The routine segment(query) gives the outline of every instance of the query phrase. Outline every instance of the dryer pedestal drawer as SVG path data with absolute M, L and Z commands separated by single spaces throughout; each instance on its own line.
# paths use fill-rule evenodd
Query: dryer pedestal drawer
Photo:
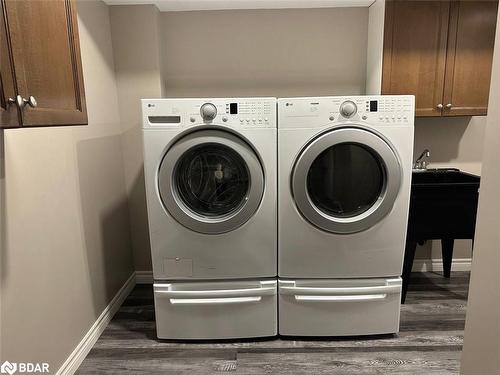
M 277 280 L 249 280 L 244 281 L 176 282 L 158 282 L 154 284 L 154 292 L 157 334 L 160 339 L 222 339 L 273 336 L 277 334 Z
M 385 279 L 350 279 L 320 280 L 316 279 L 288 280 L 279 280 L 279 331 L 280 335 L 303 336 L 342 336 L 365 335 L 395 333 L 399 331 L 401 284 L 401 277 Z

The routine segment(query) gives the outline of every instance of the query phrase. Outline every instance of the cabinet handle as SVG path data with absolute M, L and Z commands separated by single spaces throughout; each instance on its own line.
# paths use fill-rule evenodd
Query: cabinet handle
M 8 103 L 10 104 L 14 104 L 21 108 L 24 106 L 24 102 L 22 97 L 20 96 L 22 95 L 16 95 L 16 97 L 14 98 L 8 98 Z
M 449 102 L 446 106 L 447 109 L 451 109 L 452 108 L 452 104 L 450 103 Z
M 437 109 L 439 109 L 439 110 L 443 108 L 443 103 L 442 105 L 441 103 L 437 105 Z
M 21 95 L 18 95 L 14 98 L 8 98 L 8 103 L 11 104 L 15 104 L 21 109 L 26 105 L 28 105 L 33 108 L 37 108 L 37 102 L 35 98 L 36 97 L 31 96 L 30 95 L 28 99 L 22 97 Z
M 28 99 L 24 98 L 23 99 L 24 104 L 26 105 L 26 104 L 33 108 L 36 108 L 37 106 L 37 102 L 34 96 L 29 96 L 29 98 Z

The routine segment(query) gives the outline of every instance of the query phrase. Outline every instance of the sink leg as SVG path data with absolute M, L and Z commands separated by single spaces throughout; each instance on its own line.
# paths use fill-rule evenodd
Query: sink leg
M 409 282 L 410 280 L 411 272 L 415 255 L 417 245 L 417 241 L 411 239 L 407 239 L 405 248 L 405 252 L 403 268 L 402 281 L 402 290 L 401 303 L 405 304 L 405 300 Z
M 443 274 L 445 278 L 450 278 L 453 252 L 454 244 L 454 239 L 450 239 L 448 238 L 446 239 L 441 239 L 442 252 L 443 268 Z

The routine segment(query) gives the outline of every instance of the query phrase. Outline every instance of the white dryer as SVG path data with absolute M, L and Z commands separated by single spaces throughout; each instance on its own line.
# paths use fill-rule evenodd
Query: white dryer
M 143 99 L 144 164 L 152 258 L 157 332 L 159 338 L 174 339 L 211 339 L 268 336 L 277 334 L 277 275 L 276 138 L 276 98 L 233 98 L 229 99 Z
M 393 333 L 398 331 L 402 272 L 410 192 L 413 146 L 414 96 L 353 96 L 346 97 L 286 98 L 278 100 L 278 148 L 279 222 L 278 226 L 279 302 L 280 335 L 328 336 Z

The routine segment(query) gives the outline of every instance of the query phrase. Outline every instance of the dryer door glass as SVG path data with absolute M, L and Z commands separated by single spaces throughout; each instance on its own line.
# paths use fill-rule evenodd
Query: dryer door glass
M 200 233 L 217 234 L 231 231 L 239 227 L 249 220 L 258 209 L 264 193 L 264 172 L 258 156 L 248 143 L 236 135 L 222 130 L 197 130 L 184 136 L 166 150 L 158 170 L 158 190 L 161 201 L 167 213 L 187 228 Z
M 352 143 L 342 143 L 326 149 L 312 162 L 307 178 L 307 188 L 311 200 L 319 209 L 329 215 L 340 217 L 350 217 L 358 215 L 367 210 L 376 202 L 383 192 L 384 178 L 384 171 L 382 163 L 374 151 L 363 145 Z
M 360 232 L 377 224 L 392 208 L 395 202 L 400 188 L 402 172 L 398 157 L 388 141 L 378 134 L 361 127 L 352 126 L 328 131 L 320 135 L 305 146 L 296 160 L 292 175 L 292 189 L 296 206 L 305 219 L 319 228 L 329 232 L 342 234 Z
M 250 184 L 250 176 L 245 162 L 241 156 L 232 149 L 222 144 L 203 144 L 192 148 L 182 155 L 174 171 L 174 184 L 180 198 L 187 207 L 200 216 L 214 217 L 228 215 L 244 204 Z

